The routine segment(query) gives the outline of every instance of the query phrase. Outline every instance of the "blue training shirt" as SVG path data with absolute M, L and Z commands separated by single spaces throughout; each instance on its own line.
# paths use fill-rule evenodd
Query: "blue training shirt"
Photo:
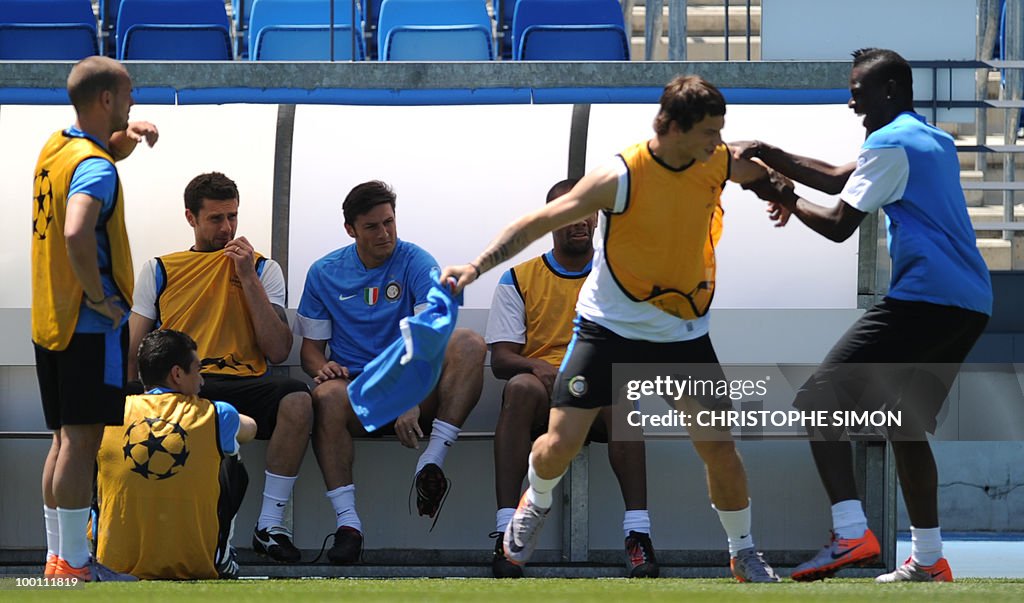
M 427 294 L 434 283 L 429 272 L 437 267 L 437 262 L 430 254 L 415 244 L 399 240 L 388 262 L 368 270 L 357 255 L 355 243 L 334 251 L 313 263 L 308 272 L 297 313 L 296 334 L 309 339 L 329 341 L 330 359 L 348 368 L 353 377 L 400 336 L 399 321 L 427 303 Z
M 857 167 L 840 195 L 842 199 L 858 210 L 871 213 L 882 207 L 886 217 L 888 250 L 892 259 L 892 273 L 888 297 L 958 307 L 990 315 L 992 310 L 992 292 L 989 271 L 976 245 L 976 237 L 969 218 L 960 181 L 960 168 L 952 136 L 928 123 L 920 114 L 903 112 L 887 125 L 869 135 L 863 145 Z
M 75 194 L 82 193 L 90 196 L 101 204 L 100 214 L 97 222 L 96 235 L 98 263 L 105 296 L 119 294 L 111 270 L 111 253 L 105 225 L 113 210 L 116 200 L 118 175 L 115 166 L 105 159 L 94 157 L 86 159 L 79 164 L 73 173 L 68 194 L 68 200 Z M 86 333 L 104 333 L 112 330 L 113 326 L 108 318 L 88 308 L 83 300 L 75 332 Z M 71 136 L 89 139 L 105 149 L 107 145 L 73 126 L 65 131 Z M 128 309 L 125 305 L 124 322 L 128 317 Z

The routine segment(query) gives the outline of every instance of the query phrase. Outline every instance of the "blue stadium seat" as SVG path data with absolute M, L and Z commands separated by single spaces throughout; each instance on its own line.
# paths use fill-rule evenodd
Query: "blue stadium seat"
M 629 41 L 625 29 L 621 8 L 617 0 L 517 0 L 513 18 L 512 33 L 513 57 L 517 60 L 629 60 Z M 525 48 L 525 36 L 530 36 L 529 47 Z
M 233 58 L 230 37 L 230 25 L 223 0 L 121 0 L 117 23 L 118 59 L 155 60 L 229 60 Z
M 96 20 L 89 0 L 0 0 L 0 60 L 78 60 L 98 53 Z
M 380 59 L 394 61 L 484 61 L 493 59 L 493 40 L 491 32 L 491 23 L 484 0 L 384 0 L 381 6 L 377 39 L 382 41 L 380 48 Z
M 250 13 L 249 32 L 249 59 L 254 60 L 330 60 L 330 35 L 331 25 L 330 0 L 255 0 Z M 353 27 L 353 0 L 335 0 L 333 30 L 334 28 L 334 60 L 363 60 L 366 54 L 362 26 L 362 16 L 359 5 L 355 3 L 355 22 Z M 356 49 L 355 56 L 352 52 L 353 36 Z

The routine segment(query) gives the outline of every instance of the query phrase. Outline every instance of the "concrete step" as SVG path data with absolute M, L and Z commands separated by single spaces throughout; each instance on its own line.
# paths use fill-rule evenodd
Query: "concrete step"
M 725 7 L 709 6 L 688 6 L 687 15 L 687 33 L 691 36 L 720 35 L 724 34 L 725 14 Z M 729 12 L 729 19 L 730 35 L 745 33 L 747 25 L 745 5 L 738 8 L 731 6 Z M 645 16 L 646 12 L 645 7 L 635 5 L 631 17 L 633 35 L 642 35 L 646 28 Z M 761 7 L 752 7 L 751 14 L 751 30 L 754 35 L 760 35 L 761 25 Z M 669 10 L 667 4 L 663 7 L 662 34 L 667 36 L 669 25 Z
M 987 265 L 990 270 L 1008 270 L 1012 269 L 1013 246 L 1011 241 L 998 238 L 980 238 L 980 232 L 977 241 L 977 245 L 980 252 Z
M 984 191 L 974 190 L 965 190 L 964 192 L 968 207 L 981 207 L 984 203 Z M 984 181 L 984 173 L 980 170 L 967 169 L 969 170 L 961 170 L 961 182 L 980 182 Z
M 687 59 L 691 61 L 708 61 L 723 60 L 725 56 L 725 36 L 692 36 L 687 38 Z M 730 36 L 729 44 L 730 60 L 746 60 L 746 39 L 742 36 Z M 631 40 L 631 55 L 634 60 L 643 60 L 645 40 L 643 36 L 634 36 Z M 668 60 L 668 38 L 663 36 L 652 60 Z M 760 60 L 761 54 L 760 36 L 751 38 L 751 60 Z

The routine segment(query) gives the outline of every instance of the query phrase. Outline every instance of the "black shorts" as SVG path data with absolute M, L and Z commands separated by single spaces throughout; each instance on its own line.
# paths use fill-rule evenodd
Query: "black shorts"
M 269 440 L 275 428 L 280 401 L 289 394 L 296 392 L 309 392 L 308 386 L 301 381 L 288 377 L 267 374 L 256 377 L 245 377 L 203 374 L 204 383 L 198 395 L 212 401 L 221 401 L 229 403 L 240 413 L 253 418 L 257 425 L 256 439 Z
M 798 409 L 806 411 L 902 411 L 903 425 L 887 435 L 896 439 L 919 439 L 934 431 L 945 400 L 964 360 L 983 331 L 989 317 L 984 314 L 955 307 L 885 298 L 859 318 L 835 345 L 815 373 L 801 388 L 794 403 Z
M 618 396 L 613 390 L 612 369 L 614 364 L 682 364 L 699 366 L 702 373 L 699 378 L 718 380 L 725 379 L 709 336 L 705 335 L 692 340 L 672 342 L 655 342 L 627 339 L 593 322 L 579 317 L 574 331 L 574 335 L 554 385 L 552 395 L 552 406 L 592 409 L 614 404 Z M 704 406 L 718 408 L 720 400 L 700 400 Z
M 49 430 L 58 430 L 65 425 L 123 425 L 125 394 L 124 390 L 128 342 L 128 328 L 124 327 L 100 334 L 74 333 L 66 350 L 54 352 L 34 344 L 37 373 L 46 425 Z

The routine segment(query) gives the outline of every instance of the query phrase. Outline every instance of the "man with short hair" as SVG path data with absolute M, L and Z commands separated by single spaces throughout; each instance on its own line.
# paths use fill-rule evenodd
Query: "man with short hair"
M 98 456 L 97 499 L 98 504 L 97 557 L 107 566 L 142 579 L 204 579 L 237 577 L 238 568 L 233 549 L 227 542 L 234 511 L 219 514 L 219 503 L 239 489 L 243 495 L 247 478 L 237 458 L 240 444 L 254 439 L 257 423 L 225 402 L 213 402 L 198 396 L 203 380 L 196 344 L 187 334 L 171 330 L 156 330 L 144 336 L 138 352 L 139 370 L 146 393 L 126 398 L 123 427 L 107 427 Z M 227 469 L 240 484 L 220 481 L 222 459 L 235 470 Z
M 794 404 L 807 411 L 865 408 L 869 410 L 900 408 L 908 424 L 889 434 L 912 531 L 911 557 L 895 571 L 878 577 L 878 582 L 953 581 L 952 571 L 943 555 L 937 504 L 937 468 L 925 433 L 934 431 L 937 416 L 960 366 L 985 327 L 992 310 L 992 292 L 989 272 L 976 244 L 960 182 L 960 171 L 953 139 L 913 110 L 912 68 L 898 53 L 883 49 L 862 49 L 853 53 L 849 107 L 862 116 L 867 136 L 857 161 L 840 167 L 790 153 L 758 141 L 737 144 L 738 157 L 755 157 L 791 179 L 840 197 L 839 203 L 830 208 L 818 206 L 787 190 L 779 198 L 788 220 L 789 211 L 815 232 L 840 243 L 850 237 L 869 213 L 885 212 L 892 272 L 888 294 L 860 317 L 834 346 L 814 375 L 802 387 Z M 881 550 L 868 525 L 855 483 L 850 442 L 841 441 L 844 429 L 826 429 L 810 444 L 818 472 L 832 504 L 833 532 L 829 543 L 814 558 L 798 566 L 791 575 L 796 581 L 828 578 L 841 568 L 871 562 Z M 917 376 L 908 379 L 908 363 L 916 363 Z
M 117 581 L 134 579 L 106 568 L 91 557 L 86 536 L 95 460 L 105 425 L 120 425 L 123 418 L 126 346 L 125 315 L 133 293 L 133 269 L 124 216 L 124 200 L 115 162 L 128 156 L 142 139 L 151 147 L 159 139 L 156 127 L 147 122 L 127 122 L 133 102 L 131 77 L 121 63 L 105 57 L 87 57 L 72 67 L 66 86 L 77 117 L 74 125 L 51 135 L 39 155 L 35 172 L 33 206 L 31 330 L 44 417 L 54 437 L 41 475 L 47 543 L 46 577 L 73 577 L 81 581 Z
M 485 251 L 469 264 L 446 267 L 441 279 L 457 278 L 457 292 L 488 270 L 515 255 L 541 235 L 599 212 L 599 228 L 593 269 L 583 286 L 577 304 L 577 328 L 555 383 L 547 432 L 534 442 L 528 472 L 530 484 L 506 530 L 503 549 L 510 562 L 525 564 L 535 547 L 541 526 L 552 505 L 552 492 L 583 443 L 602 407 L 616 403 L 618 392 L 612 390 L 611 368 L 614 363 L 679 363 L 708 365 L 724 378 L 708 334 L 710 305 L 715 287 L 715 250 L 722 228 L 721 191 L 730 179 L 770 199 L 777 191 L 764 168 L 747 160 L 730 161 L 730 152 L 720 137 L 726 108 L 724 98 L 714 86 L 697 76 L 678 76 L 665 86 L 654 125 L 655 137 L 629 147 L 610 162 L 588 173 L 569 193 L 511 223 Z M 710 498 L 727 534 L 733 573 L 739 581 L 775 582 L 779 579 L 755 548 L 750 530 L 751 516 L 744 466 L 730 437 L 693 437 L 692 443 L 706 465 Z M 722 401 L 683 399 L 690 412 Z
M 190 249 L 150 259 L 141 269 L 130 321 L 132 349 L 155 327 L 178 330 L 189 334 L 198 344 L 204 382 L 199 396 L 209 399 L 225 401 L 257 422 L 257 439 L 268 440 L 262 508 L 253 535 L 253 550 L 277 562 L 299 562 L 300 554 L 284 521 L 284 511 L 305 452 L 312 424 L 312 405 L 307 385 L 296 379 L 268 374 L 268 363 L 282 363 L 291 351 L 292 335 L 285 312 L 286 288 L 280 265 L 256 252 L 245 237 L 236 237 L 239 195 L 236 184 L 222 173 L 212 172 L 196 176 L 184 189 L 185 216 L 194 233 L 194 244 Z M 135 377 L 137 372 L 134 355 L 129 362 L 129 375 Z
M 358 561 L 363 545 L 362 525 L 356 511 L 353 475 L 353 436 L 367 435 L 349 400 L 348 385 L 366 366 L 400 336 L 400 321 L 427 306 L 427 294 L 434 283 L 430 273 L 438 264 L 423 248 L 398 239 L 395 214 L 396 196 L 386 183 L 372 180 L 353 187 L 342 204 L 345 232 L 356 241 L 315 261 L 308 271 L 295 325 L 296 333 L 303 337 L 301 352 L 303 368 L 318 384 L 312 392 L 316 416 L 312 445 L 322 470 L 329 499 L 336 514 L 336 533 L 328 558 L 337 565 Z M 419 458 L 414 475 L 417 512 L 436 521 L 450 484 L 442 469 L 448 450 L 455 443 L 465 420 L 477 403 L 482 389 L 482 368 L 486 350 L 482 337 L 466 329 L 455 329 L 446 347 L 439 384 L 427 398 L 375 433 L 392 434 L 407 448 L 416 448 L 420 438 L 430 437 L 426 448 Z
M 552 232 L 553 248 L 548 252 L 519 264 L 503 273 L 495 290 L 489 314 L 485 338 L 491 349 L 491 368 L 496 378 L 506 379 L 494 441 L 495 479 L 497 503 L 495 541 L 492 570 L 495 577 L 522 577 L 522 567 L 508 561 L 504 554 L 502 537 L 515 509 L 527 470 L 530 442 L 546 430 L 553 384 L 572 335 L 576 301 L 585 278 L 589 275 L 594 251 L 592 236 L 597 221 L 596 214 Z M 659 570 L 650 537 L 651 527 L 647 506 L 645 445 L 643 441 L 612 437 L 611 407 L 603 407 L 599 420 L 591 428 L 588 439 L 607 443 L 609 461 L 619 483 L 626 508 L 623 521 L 627 567 L 631 577 L 658 577 Z M 568 179 L 556 183 L 547 194 L 548 203 L 571 190 L 578 180 Z

